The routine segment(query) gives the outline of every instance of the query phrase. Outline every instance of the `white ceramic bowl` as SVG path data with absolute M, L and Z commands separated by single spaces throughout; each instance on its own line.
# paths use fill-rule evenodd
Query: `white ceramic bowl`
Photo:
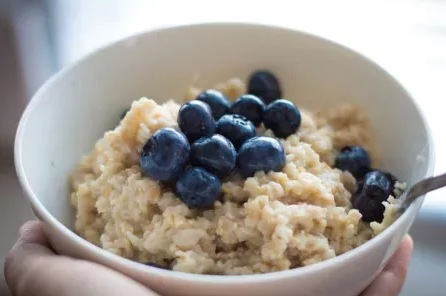
M 432 141 L 426 123 L 409 94 L 387 73 L 371 61 L 344 47 L 320 38 L 292 30 L 258 25 L 234 24 L 205 24 L 161 29 L 134 36 L 101 49 L 55 75 L 36 94 L 23 115 L 18 129 L 15 146 L 15 158 L 18 175 L 36 216 L 44 222 L 45 229 L 55 249 L 60 253 L 97 262 L 118 270 L 167 295 L 221 296 L 232 295 L 316 295 L 320 296 L 331 295 L 354 296 L 367 286 L 394 252 L 413 222 L 422 203 L 421 198 L 400 218 L 380 235 L 356 249 L 333 259 L 310 266 L 286 271 L 259 275 L 233 276 L 218 276 L 178 273 L 149 267 L 118 257 L 90 244 L 72 232 L 74 212 L 70 205 L 67 177 L 73 170 L 82 155 L 89 152 L 106 130 L 115 126 L 119 114 L 135 99 L 146 96 L 162 101 L 168 98 L 181 98 L 195 74 L 200 74 L 202 83 L 210 85 L 234 76 L 246 77 L 250 71 L 259 68 L 268 68 L 277 74 L 282 83 L 286 98 L 294 100 L 297 104 L 308 108 L 335 105 L 341 102 L 352 102 L 362 105 L 368 111 L 376 131 L 379 148 L 382 154 L 380 167 L 391 171 L 410 184 L 432 174 L 434 161 Z M 417 162 L 419 154 L 425 161 Z

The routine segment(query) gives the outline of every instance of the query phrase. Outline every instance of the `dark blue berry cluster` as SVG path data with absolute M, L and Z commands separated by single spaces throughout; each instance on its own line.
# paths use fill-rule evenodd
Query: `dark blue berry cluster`
M 335 160 L 335 167 L 341 170 L 350 172 L 357 179 L 357 188 L 353 195 L 352 202 L 354 208 L 358 210 L 362 215 L 362 220 L 366 222 L 378 221 L 382 221 L 385 208 L 382 203 L 388 199 L 389 195 L 394 195 L 394 188 L 397 178 L 388 172 L 372 168 L 369 154 L 364 148 L 357 146 L 347 146 L 342 149 Z
M 143 147 L 140 157 L 140 164 L 145 173 L 152 178 L 159 181 L 174 182 L 177 195 L 190 208 L 204 209 L 212 207 L 215 201 L 219 199 L 221 192 L 221 184 L 220 179 L 231 174 L 235 170 L 245 177 L 249 177 L 258 171 L 279 171 L 285 166 L 285 152 L 278 139 L 256 135 L 256 127 L 263 124 L 274 132 L 277 137 L 284 138 L 296 132 L 299 127 L 301 119 L 300 113 L 296 106 L 289 101 L 281 99 L 282 92 L 278 81 L 272 73 L 265 71 L 256 71 L 250 77 L 248 83 L 249 94 L 242 95 L 232 104 L 225 95 L 216 90 L 206 90 L 199 94 L 196 99 L 185 104 L 179 109 L 178 120 L 179 130 L 168 128 L 161 129 L 154 133 Z

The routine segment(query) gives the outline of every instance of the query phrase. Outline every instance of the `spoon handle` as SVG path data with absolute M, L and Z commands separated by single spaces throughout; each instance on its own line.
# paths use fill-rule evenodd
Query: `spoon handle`
M 421 180 L 417 183 L 411 187 L 405 196 L 402 201 L 402 206 L 405 210 L 411 203 L 419 197 L 427 193 L 446 186 L 446 173 L 440 175 Z

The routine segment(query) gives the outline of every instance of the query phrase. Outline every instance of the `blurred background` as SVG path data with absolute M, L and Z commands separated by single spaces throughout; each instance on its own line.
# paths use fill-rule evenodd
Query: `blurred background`
M 33 216 L 18 185 L 13 165 L 13 145 L 15 130 L 22 111 L 38 88 L 54 73 L 92 51 L 111 42 L 141 31 L 162 26 L 194 22 L 223 21 L 256 22 L 285 26 L 307 31 L 344 44 L 362 53 L 381 64 L 409 89 L 427 116 L 433 132 L 437 153 L 437 173 L 446 171 L 446 137 L 444 133 L 445 117 L 446 39 L 446 0 L 431 0 L 319 1 L 278 0 L 272 1 L 230 0 L 220 1 L 200 0 L 0 0 L 0 258 L 4 257 L 16 238 L 19 225 Z M 446 191 L 439 191 L 429 195 L 411 232 L 415 240 L 415 249 L 410 266 L 408 279 L 401 296 L 425 296 L 446 295 Z M 2 277 L 0 277 L 0 295 L 9 295 Z

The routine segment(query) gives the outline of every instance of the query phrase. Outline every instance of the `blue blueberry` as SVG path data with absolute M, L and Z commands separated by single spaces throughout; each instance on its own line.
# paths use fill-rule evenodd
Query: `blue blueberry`
M 293 134 L 297 131 L 300 126 L 301 122 L 301 114 L 299 110 L 293 103 L 287 100 L 281 99 L 273 102 L 266 107 L 263 117 L 263 122 L 266 128 L 271 129 L 277 137 L 281 138 L 285 138 Z
M 247 140 L 255 136 L 256 132 L 255 126 L 245 117 L 240 115 L 234 114 L 227 114 L 220 118 L 220 119 L 217 123 L 217 133 L 222 135 L 231 141 L 235 148 L 237 149 Z
M 204 91 L 197 96 L 196 99 L 205 103 L 208 104 L 212 111 L 215 120 L 220 119 L 223 115 L 228 114 L 230 110 L 231 104 L 227 97 L 221 92 L 213 89 L 209 89 Z
M 265 70 L 260 70 L 251 74 L 248 80 L 248 93 L 256 96 L 260 98 L 267 104 L 268 104 L 282 97 L 282 93 L 280 84 L 279 80 L 275 77 L 273 73 Z
M 383 215 L 385 208 L 382 202 L 388 199 L 389 195 L 393 194 L 394 187 L 396 178 L 389 174 L 378 170 L 373 170 L 366 174 L 363 181 L 362 179 L 358 184 L 357 189 L 353 197 L 353 207 L 359 211 L 362 215 L 362 221 L 369 222 L 375 221 L 380 222 L 383 220 Z
M 270 171 L 281 171 L 284 166 L 286 161 L 284 149 L 279 141 L 270 137 L 258 136 L 260 137 L 255 137 L 248 140 L 242 145 L 238 153 L 238 166 L 239 172 L 245 177 L 253 176 L 255 172 L 262 171 L 266 173 Z
M 232 104 L 231 109 L 232 113 L 241 115 L 245 117 L 252 122 L 254 126 L 258 126 L 261 124 L 265 108 L 265 104 L 259 98 L 254 95 L 247 94 L 249 95 L 244 95 L 240 97 Z
M 349 146 L 342 149 L 340 154 L 336 157 L 335 162 L 335 167 L 343 171 L 348 171 L 357 179 L 364 177 L 364 175 L 370 171 L 371 162 L 368 153 L 362 147 L 356 146 Z
M 209 138 L 201 138 L 193 143 L 191 146 L 190 161 L 192 165 L 204 168 L 210 172 L 219 176 L 225 176 L 230 174 L 236 165 L 236 159 L 237 153 L 232 143 L 222 135 L 216 134 Z
M 125 110 L 121 113 L 120 119 L 122 120 L 130 110 L 130 108 L 129 108 Z
M 189 158 L 190 146 L 185 136 L 180 132 L 171 128 L 164 128 L 155 132 L 149 139 L 143 147 L 140 156 L 140 166 L 149 177 L 159 181 L 169 181 L 177 179 L 182 173 Z
M 202 168 L 197 167 L 193 167 L 186 170 L 186 171 L 179 179 L 176 184 L 176 192 L 181 200 L 191 209 L 207 209 L 212 207 L 215 201 L 219 199 L 221 190 L 221 184 L 217 176 L 214 175 Z
M 205 102 L 194 100 L 184 104 L 180 109 L 178 116 L 178 122 L 179 126 L 183 133 L 184 133 L 191 143 L 199 138 L 204 137 L 208 137 L 214 134 L 216 127 L 216 123 L 213 117 L 212 112 L 209 106 Z

